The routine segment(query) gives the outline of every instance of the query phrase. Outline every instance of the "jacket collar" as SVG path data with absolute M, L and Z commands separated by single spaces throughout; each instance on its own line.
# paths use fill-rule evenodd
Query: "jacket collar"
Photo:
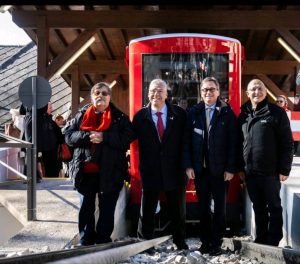
M 174 119 L 176 119 L 177 114 L 175 110 L 173 105 L 171 104 L 166 100 L 167 112 L 166 127 L 165 129 L 162 143 L 164 143 L 168 138 L 170 131 L 172 131 L 173 123 Z M 159 140 L 156 128 L 152 118 L 151 105 L 150 103 L 149 103 L 146 108 L 146 110 L 143 117 L 144 118 L 148 120 L 153 124 L 153 128 L 155 132 L 156 135 L 157 133 L 157 139 Z
M 255 110 L 255 115 L 262 115 L 269 111 L 268 104 L 268 100 L 267 96 L 264 100 L 259 103 L 258 104 Z M 249 114 L 253 114 L 253 112 L 252 105 L 250 100 L 248 100 L 243 106 L 242 104 L 241 111 L 246 113 Z
M 167 122 L 168 124 L 168 120 L 171 119 L 171 120 L 177 115 L 172 104 L 170 104 L 166 99 L 166 103 L 165 101 L 167 108 Z M 147 111 L 145 111 L 144 119 L 145 118 L 152 120 L 151 104 L 149 102 L 148 105 L 146 107 Z
M 227 103 L 222 100 L 221 100 L 218 98 L 216 102 L 215 112 L 217 116 L 221 114 L 221 113 L 224 108 L 228 107 L 228 103 Z M 205 103 L 202 101 L 196 105 L 195 106 L 195 111 L 198 115 L 199 114 L 205 109 Z

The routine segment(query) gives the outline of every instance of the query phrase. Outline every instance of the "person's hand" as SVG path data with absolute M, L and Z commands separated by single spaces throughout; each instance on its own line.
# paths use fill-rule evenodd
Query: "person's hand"
M 285 176 L 281 174 L 279 174 L 280 181 L 282 182 L 287 180 L 288 178 L 288 176 Z
M 241 171 L 241 172 L 238 173 L 239 176 L 242 181 L 246 180 L 245 179 L 245 173 Z
M 90 134 L 90 141 L 93 143 L 98 144 L 102 142 L 103 140 L 103 132 L 101 132 L 91 131 Z
M 193 168 L 187 168 L 186 171 L 186 175 L 187 175 L 189 179 L 195 179 L 195 174 Z
M 226 171 L 224 173 L 224 181 L 230 181 L 234 176 L 234 174 Z

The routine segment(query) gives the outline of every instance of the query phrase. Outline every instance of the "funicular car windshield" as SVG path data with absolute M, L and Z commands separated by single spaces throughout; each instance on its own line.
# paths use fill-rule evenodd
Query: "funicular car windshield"
M 212 76 L 216 77 L 220 83 L 221 93 L 221 98 L 227 100 L 229 97 L 228 73 L 229 71 L 228 67 L 229 63 L 228 58 L 228 54 L 196 53 L 166 53 L 154 54 L 142 54 L 142 105 L 144 106 L 148 104 L 148 88 L 151 81 L 156 78 L 160 78 L 166 81 L 169 87 L 168 96 L 172 103 L 181 105 L 182 101 L 185 101 L 185 106 L 188 108 L 199 102 L 201 100 L 200 95 L 200 83 L 205 77 Z

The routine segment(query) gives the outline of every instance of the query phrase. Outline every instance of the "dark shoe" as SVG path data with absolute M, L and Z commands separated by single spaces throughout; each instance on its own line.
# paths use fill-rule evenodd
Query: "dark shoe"
M 204 243 L 202 243 L 201 248 L 200 246 L 199 250 L 201 254 L 206 254 L 210 252 L 211 248 L 212 247 L 208 244 Z
M 223 252 L 221 248 L 222 247 L 217 246 L 216 247 L 212 247 L 210 251 L 209 250 L 209 255 L 212 256 L 219 256 L 219 255 L 223 254 Z
M 188 250 L 189 248 L 185 241 L 180 241 L 182 242 L 174 242 L 174 243 L 177 247 L 178 250 Z

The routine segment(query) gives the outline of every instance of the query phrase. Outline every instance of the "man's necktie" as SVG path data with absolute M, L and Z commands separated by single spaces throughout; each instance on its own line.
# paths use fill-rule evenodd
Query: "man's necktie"
M 212 110 L 213 109 L 209 107 L 207 108 L 206 109 L 206 130 L 207 128 L 205 135 L 205 152 L 203 162 L 203 167 L 206 168 L 206 162 L 205 155 L 208 150 L 208 137 L 209 133 L 210 121 L 210 114 Z
M 157 124 L 157 128 L 160 139 L 162 141 L 163 136 L 164 132 L 164 128 L 162 119 L 161 115 L 163 114 L 160 112 L 156 112 L 157 118 L 158 116 Z
M 206 110 L 206 124 L 207 132 L 209 132 L 210 120 L 210 114 L 212 110 L 212 108 L 208 107 Z

